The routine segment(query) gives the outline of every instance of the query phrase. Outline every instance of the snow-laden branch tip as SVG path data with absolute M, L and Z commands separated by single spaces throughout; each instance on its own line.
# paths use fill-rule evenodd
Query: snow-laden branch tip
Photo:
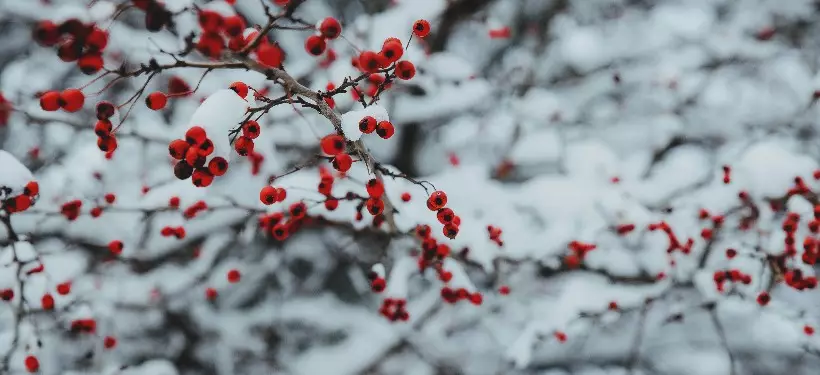
M 34 181 L 33 173 L 15 157 L 5 150 L 0 150 L 0 198 L 12 197 L 22 194 L 25 187 L 29 182 Z

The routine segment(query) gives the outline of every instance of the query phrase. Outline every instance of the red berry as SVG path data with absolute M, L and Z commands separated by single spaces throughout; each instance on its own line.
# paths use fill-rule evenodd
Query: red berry
M 193 185 L 197 187 L 206 187 L 210 186 L 213 181 L 214 177 L 207 169 L 202 168 L 198 168 L 193 172 L 191 176 Z
M 398 62 L 395 70 L 397 77 L 403 80 L 408 80 L 412 79 L 415 75 L 416 71 L 415 67 L 413 63 L 409 61 L 404 60 Z
M 334 157 L 332 161 L 332 165 L 336 170 L 340 172 L 344 172 L 348 171 L 351 167 L 353 162 L 352 157 L 348 154 L 344 153 L 340 153 Z
M 407 192 L 403 192 L 401 196 L 402 201 L 407 202 L 409 202 L 411 199 L 411 194 Z
M 249 87 L 244 83 L 240 81 L 239 81 L 232 83 L 229 88 L 237 93 L 240 97 L 244 99 L 247 95 L 249 91 Z
M 48 91 L 40 96 L 40 105 L 43 110 L 48 111 L 56 111 L 62 106 L 61 101 L 60 93 L 53 91 Z
M 75 112 L 80 110 L 83 106 L 85 98 L 84 94 L 80 90 L 76 89 L 66 89 L 59 94 L 61 105 L 64 110 L 68 112 Z
M 499 293 L 502 295 L 508 295 L 510 292 L 510 287 L 506 285 L 503 285 L 499 287 Z
M 429 34 L 431 30 L 430 24 L 427 20 L 421 19 L 414 22 L 413 28 L 413 33 L 417 36 L 423 38 Z
M 106 336 L 103 341 L 104 348 L 107 349 L 111 349 L 115 347 L 117 343 L 117 339 L 112 336 Z
M 38 371 L 40 366 L 39 361 L 36 357 L 32 355 L 28 355 L 24 360 L 24 364 L 26 368 L 30 373 L 34 373 Z
M 112 135 L 106 135 L 98 138 L 97 143 L 99 149 L 104 152 L 112 152 L 116 150 L 118 145 L 116 138 Z
M 35 41 L 42 46 L 46 47 L 50 47 L 55 45 L 59 42 L 61 34 L 59 30 L 57 25 L 53 22 L 49 20 L 43 20 L 38 23 L 33 32 L 33 36 Z
M 96 27 L 94 27 L 91 32 L 86 39 L 86 45 L 92 50 L 98 51 L 102 51 L 107 46 L 108 40 L 108 33 L 105 31 Z
M 376 130 L 377 124 L 377 120 L 371 116 L 364 116 L 359 122 L 359 129 L 362 133 L 369 134 Z
M 326 209 L 330 211 L 332 211 L 338 208 L 339 202 L 339 200 L 334 198 L 328 198 L 324 203 Z
M 331 39 L 336 39 L 341 33 L 342 29 L 341 25 L 337 19 L 332 17 L 328 17 L 322 20 L 319 26 L 319 31 L 324 38 Z
M 326 47 L 326 42 L 324 38 L 320 36 L 315 35 L 311 35 L 306 39 L 305 44 L 305 48 L 308 53 L 314 56 L 319 56 L 325 51 Z
M 182 160 L 186 155 L 188 150 L 191 146 L 189 142 L 179 139 L 172 141 L 169 145 L 169 152 L 170 156 L 177 160 Z M 110 121 L 108 124 L 110 125 Z
M 213 288 L 209 288 L 211 287 L 207 288 L 206 287 L 205 295 L 206 293 L 206 298 L 209 300 L 214 300 L 218 296 L 218 292 Z
M 167 95 L 161 92 L 157 91 L 148 95 L 145 100 L 147 107 L 153 110 L 161 110 L 166 106 L 167 102 Z
M 243 136 L 253 139 L 255 139 L 260 135 L 261 131 L 260 126 L 257 121 L 252 120 L 248 120 L 243 124 L 242 128 Z
M 96 73 L 102 69 L 104 62 L 102 56 L 99 52 L 89 52 L 84 54 L 78 59 L 77 64 L 80 69 L 84 74 L 89 75 Z
M 366 184 L 366 188 L 367 192 L 370 197 L 377 198 L 381 197 L 384 193 L 385 189 L 383 183 L 379 180 L 375 178 L 368 180 Z
M 232 16 L 224 18 L 223 27 L 226 35 L 233 37 L 240 36 L 246 27 L 246 24 L 243 18 L 236 16 Z
M 227 172 L 228 168 L 228 164 L 227 160 L 222 157 L 215 157 L 211 159 L 208 165 L 208 171 L 213 175 L 217 177 L 222 176 Z
M 390 63 L 396 62 L 403 54 L 403 47 L 401 43 L 398 39 L 394 38 L 386 40 L 384 44 L 380 53 Z
M 263 42 L 259 46 L 256 51 L 258 59 L 260 63 L 269 67 L 278 68 L 282 64 L 284 57 L 284 53 L 278 45 Z
M 372 51 L 364 51 L 359 57 L 358 61 L 359 67 L 362 71 L 370 73 L 376 73 L 382 65 L 381 63 L 382 58 L 376 53 Z
M 68 295 L 71 291 L 71 287 L 72 285 L 70 281 L 66 281 L 68 282 L 61 283 L 56 286 L 56 291 L 61 295 Z
M 115 255 L 117 255 L 121 254 L 122 250 L 123 250 L 124 246 L 122 242 L 118 240 L 113 240 L 115 241 L 111 241 L 108 245 L 108 248 L 111 253 Z
M 264 205 L 270 205 L 277 202 L 277 195 L 278 193 L 276 188 L 272 186 L 266 186 L 261 189 L 260 194 L 260 200 Z
M 52 310 L 54 307 L 55 301 L 52 295 L 47 293 L 42 296 L 41 301 L 41 305 L 44 310 Z
M 237 153 L 241 156 L 246 156 L 253 152 L 255 146 L 254 141 L 250 138 L 244 136 L 240 136 L 234 143 L 234 148 Z
M 230 269 L 227 274 L 227 278 L 230 283 L 236 283 L 240 281 L 241 277 L 241 273 L 236 269 Z
M 328 155 L 334 156 L 343 153 L 345 150 L 346 145 L 345 140 L 343 137 L 337 134 L 331 134 L 326 136 L 321 140 L 320 145 L 323 152 Z
M 377 124 L 376 132 L 381 138 L 385 139 L 389 139 L 394 135 L 395 131 L 394 127 L 392 123 L 388 121 L 382 121 Z
M 203 31 L 207 32 L 212 33 L 218 32 L 222 28 L 224 21 L 223 17 L 218 13 L 214 11 L 208 10 L 204 10 L 199 12 L 198 17 L 199 24 Z
M 442 191 L 434 191 L 430 196 L 427 201 L 427 207 L 432 211 L 437 211 L 442 208 L 447 204 L 447 195 Z
M 374 216 L 380 215 L 384 210 L 384 203 L 380 198 L 370 197 L 366 202 L 366 207 L 369 213 Z
M 185 140 L 191 145 L 199 145 L 203 143 L 207 138 L 207 134 L 204 128 L 197 126 L 193 126 L 187 130 L 185 136 Z

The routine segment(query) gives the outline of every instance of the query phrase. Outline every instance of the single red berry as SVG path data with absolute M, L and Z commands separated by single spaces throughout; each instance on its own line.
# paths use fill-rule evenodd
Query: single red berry
M 117 339 L 112 336 L 106 336 L 103 341 L 103 345 L 105 349 L 111 349 L 115 347 L 117 343 Z
M 192 145 L 199 145 L 207 139 L 207 134 L 204 128 L 200 126 L 193 126 L 187 130 L 185 136 L 185 141 Z
M 805 325 L 803 329 L 805 334 L 808 335 L 813 335 L 814 333 L 814 329 L 812 326 L 806 325 Z
M 208 164 L 208 170 L 212 175 L 217 177 L 222 176 L 227 172 L 229 164 L 228 164 L 227 160 L 222 157 L 213 157 Z
M 167 102 L 167 95 L 161 92 L 157 91 L 148 95 L 145 100 L 147 107 L 153 110 L 161 110 L 166 106 Z
M 502 295 L 508 295 L 510 292 L 510 287 L 506 285 L 503 285 L 499 287 L 499 293 Z
M 91 50 L 96 51 L 100 51 L 104 50 L 107 45 L 108 41 L 108 32 L 104 30 L 94 27 L 87 37 L 86 40 L 86 44 Z
M 210 186 L 214 179 L 214 175 L 209 172 L 208 169 L 202 168 L 198 168 L 194 170 L 191 176 L 192 182 L 194 186 L 199 187 L 206 187 Z
M 360 69 L 365 72 L 370 73 L 376 73 L 382 65 L 382 57 L 378 54 L 372 51 L 366 51 L 361 53 L 358 60 L 358 64 Z
M 108 248 L 111 253 L 115 255 L 120 255 L 124 247 L 124 245 L 121 241 L 117 240 L 113 240 L 115 241 L 111 241 L 108 245 Z
M 58 294 L 63 295 L 68 295 L 71 291 L 71 287 L 72 285 L 70 281 L 69 281 L 58 284 L 56 287 L 56 290 Z
M 421 19 L 414 22 L 413 28 L 413 33 L 417 36 L 423 38 L 429 34 L 431 30 L 430 24 L 427 20 Z
M 243 124 L 242 128 L 243 136 L 253 139 L 255 139 L 260 135 L 261 131 L 260 126 L 257 121 L 252 120 L 248 120 Z
M 459 231 L 459 227 L 453 224 L 453 223 L 449 223 L 444 225 L 442 232 L 445 236 L 451 239 L 454 239 L 457 235 Z
M 398 62 L 395 70 L 397 77 L 403 80 L 408 80 L 412 79 L 415 75 L 416 69 L 413 63 L 409 61 L 404 60 Z
M 380 215 L 384 210 L 384 203 L 381 199 L 372 197 L 366 201 L 366 207 L 369 213 L 374 216 Z
M 331 164 L 337 171 L 342 172 L 347 172 L 351 167 L 353 162 L 352 158 L 349 154 L 341 153 L 336 155 L 333 159 Z
M 206 288 L 205 295 L 206 293 L 206 298 L 209 300 L 214 300 L 217 298 L 218 294 L 218 293 L 214 288 L 208 287 L 210 288 Z
M 112 152 L 116 150 L 118 146 L 117 139 L 112 135 L 107 135 L 102 137 L 98 137 L 97 144 L 99 149 L 104 152 Z
M 235 82 L 230 85 L 230 89 L 236 92 L 240 97 L 244 99 L 246 97 L 247 97 L 249 91 L 249 87 L 244 83 L 240 81 L 236 81 L 238 82 Z
M 263 204 L 268 205 L 273 204 L 277 202 L 277 189 L 272 186 L 264 186 L 260 191 L 260 200 Z
M 104 199 L 108 204 L 112 204 L 114 203 L 116 199 L 116 195 L 112 193 L 107 193 L 106 195 L 105 193 Z
M 80 90 L 76 89 L 66 89 L 59 94 L 60 102 L 63 109 L 68 112 L 77 112 L 83 107 L 85 98 L 84 94 Z
M 362 133 L 369 134 L 376 130 L 377 125 L 377 121 L 374 117 L 370 116 L 364 116 L 359 122 L 359 129 Z
M 181 160 L 186 157 L 187 152 L 191 146 L 191 144 L 181 139 L 173 140 L 169 145 L 169 152 L 170 156 L 177 160 Z M 109 124 L 110 127 L 110 121 Z
M 339 202 L 339 200 L 334 198 L 328 198 L 324 203 L 324 205 L 327 210 L 332 211 L 338 208 Z
M 323 152 L 328 155 L 334 156 L 343 153 L 345 150 L 346 145 L 345 140 L 343 137 L 337 134 L 331 134 L 326 136 L 321 140 L 320 145 Z
M 321 36 L 315 35 L 311 35 L 306 39 L 305 44 L 305 48 L 308 53 L 314 56 L 318 56 L 322 54 L 325 50 L 327 45 L 325 39 Z
M 62 106 L 61 101 L 60 93 L 53 91 L 48 91 L 40 96 L 40 104 L 41 108 L 45 111 L 56 111 Z
M 240 36 L 246 27 L 246 23 L 242 17 L 234 15 L 229 17 L 224 18 L 223 27 L 224 32 L 229 36 L 233 37 Z
M 335 39 L 340 36 L 342 29 L 341 25 L 337 19 L 332 17 L 328 17 L 321 21 L 319 27 L 319 31 L 324 38 L 331 39 Z
M 236 269 L 230 269 L 227 274 L 227 278 L 230 283 L 236 283 L 240 281 L 241 277 L 241 272 Z
M 28 372 L 33 373 L 37 372 L 39 370 L 40 366 L 39 361 L 36 356 L 31 355 L 27 355 L 24 361 L 24 364 Z
M 50 47 L 55 45 L 59 42 L 61 34 L 59 30 L 57 25 L 53 22 L 49 20 L 43 20 L 38 23 L 33 32 L 33 37 L 36 42 L 40 45 L 46 47 Z
M 278 68 L 282 63 L 284 59 L 284 53 L 278 45 L 264 42 L 259 45 L 256 51 L 257 57 L 260 63 L 269 67 Z
M 392 137 L 395 133 L 395 129 L 392 123 L 388 121 L 382 121 L 377 124 L 376 132 L 380 137 L 384 139 L 388 139 Z
M 47 293 L 42 296 L 41 301 L 41 305 L 44 310 L 51 310 L 54 308 L 55 302 L 54 297 L 50 294 Z
M 39 185 L 37 181 L 29 181 L 24 188 L 24 193 L 26 196 L 33 197 L 38 195 L 39 193 Z
M 437 211 L 442 208 L 447 204 L 447 195 L 442 191 L 434 191 L 430 196 L 427 201 L 427 207 L 432 211 Z
M 366 189 L 369 196 L 374 198 L 378 198 L 383 195 L 385 190 L 384 185 L 380 180 L 374 178 L 367 181 L 366 185 Z
M 445 224 L 451 223 L 454 219 L 455 215 L 452 209 L 448 208 L 443 208 L 437 211 L 437 218 L 440 223 Z
M 254 141 L 250 138 L 244 136 L 240 136 L 234 143 L 234 148 L 237 153 L 241 156 L 247 156 L 254 151 L 255 146 Z
M 302 202 L 297 202 L 292 204 L 289 208 L 289 213 L 293 219 L 300 219 L 304 217 L 307 213 L 307 209 L 306 205 Z
M 104 62 L 101 53 L 97 52 L 89 52 L 84 54 L 77 60 L 77 64 L 80 69 L 84 74 L 89 75 L 94 74 L 100 71 L 103 67 Z
M 220 31 L 224 23 L 224 19 L 220 14 L 215 11 L 209 10 L 203 10 L 199 12 L 198 17 L 199 24 L 203 31 L 210 33 L 214 33 Z
M 106 101 L 102 101 L 97 104 L 96 109 L 96 116 L 98 120 L 107 120 L 111 118 L 116 112 L 116 108 L 113 103 Z
M 403 55 L 403 48 L 402 44 L 399 40 L 394 38 L 390 38 L 384 43 L 380 54 L 386 58 L 389 63 L 397 62 Z
M 475 305 L 481 305 L 483 300 L 483 296 L 478 292 L 474 292 L 476 293 L 472 293 L 469 298 L 471 303 L 472 303 Z
M 401 196 L 402 201 L 407 202 L 409 202 L 411 199 L 411 194 L 407 192 L 403 192 Z

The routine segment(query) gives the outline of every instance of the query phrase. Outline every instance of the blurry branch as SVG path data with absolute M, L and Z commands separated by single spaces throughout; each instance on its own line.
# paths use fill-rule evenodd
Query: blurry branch
M 439 52 L 444 50 L 451 35 L 459 24 L 461 20 L 468 18 L 472 15 L 481 11 L 490 4 L 493 0 L 455 0 L 449 2 L 449 4 L 442 14 L 439 20 L 438 26 L 434 28 L 435 32 L 428 40 L 431 53 Z

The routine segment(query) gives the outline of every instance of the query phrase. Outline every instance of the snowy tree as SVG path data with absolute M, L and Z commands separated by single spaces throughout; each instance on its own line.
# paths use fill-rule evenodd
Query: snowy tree
M 820 254 L 820 152 L 816 149 L 820 71 L 820 2 L 803 0 L 0 0 L 0 262 L 0 373 L 164 375 L 191 374 L 431 374 L 680 374 L 684 375 L 814 374 L 819 364 L 816 263 Z

